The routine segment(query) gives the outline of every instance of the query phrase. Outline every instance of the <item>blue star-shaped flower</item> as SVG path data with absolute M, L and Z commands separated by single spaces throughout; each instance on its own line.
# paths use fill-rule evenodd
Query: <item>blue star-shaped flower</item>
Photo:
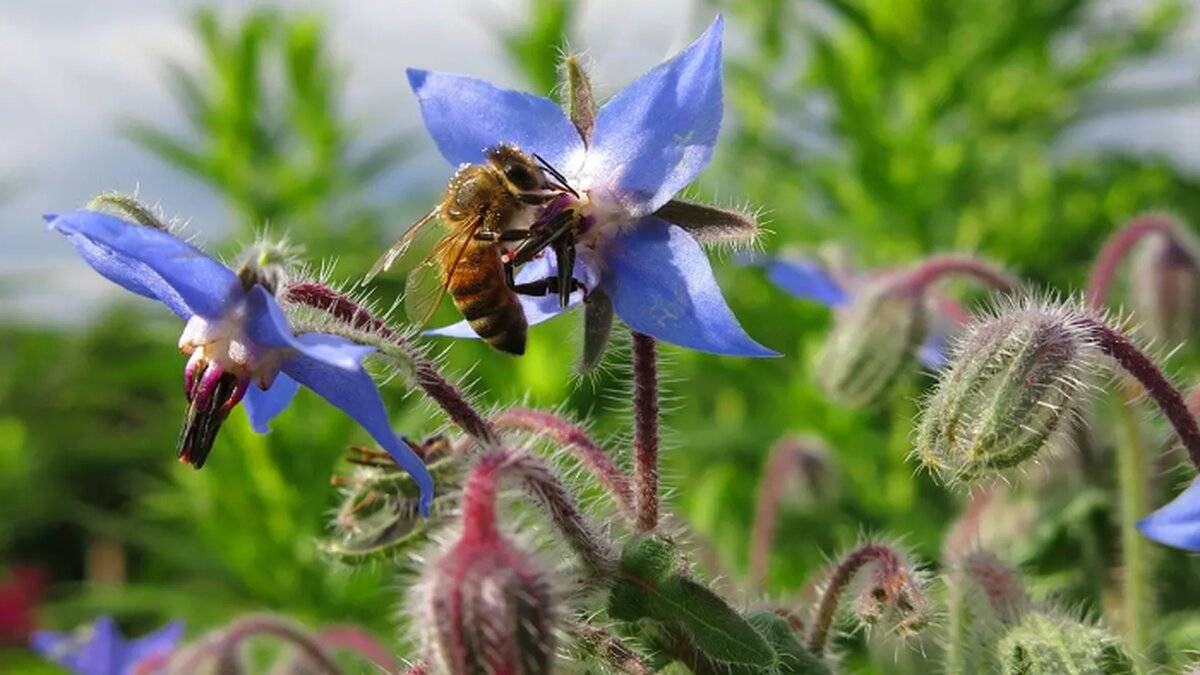
M 302 383 L 355 420 L 413 477 L 421 490 L 420 510 L 426 513 L 433 494 L 433 481 L 421 458 L 393 432 L 378 391 L 361 361 L 374 350 L 338 336 L 319 333 L 294 334 L 274 294 L 260 283 L 243 281 L 238 274 L 190 244 L 166 232 L 95 211 L 81 210 L 58 216 L 46 216 L 48 228 L 66 236 L 79 254 L 101 275 L 136 294 L 160 301 L 186 322 L 179 345 L 190 358 L 184 376 L 191 409 L 204 411 L 194 425 L 190 417 L 180 458 L 197 466 L 202 465 L 222 420 L 243 397 L 254 429 L 265 434 L 268 422 L 286 408 Z M 194 430 L 198 440 L 189 441 Z
M 183 622 L 173 622 L 154 632 L 134 640 L 126 640 L 111 617 L 103 616 L 90 626 L 71 633 L 44 631 L 35 632 L 31 639 L 31 648 L 46 658 L 78 675 L 143 675 L 159 671 L 151 665 L 170 654 L 183 637 L 184 627 Z
M 1200 479 L 1198 479 L 1182 493 L 1168 504 L 1139 521 L 1137 526 L 1143 535 L 1156 542 L 1173 547 L 1200 553 Z
M 741 260 L 744 264 L 762 267 L 766 271 L 768 279 L 782 290 L 795 297 L 813 301 L 835 309 L 849 305 L 855 298 L 855 287 L 862 281 L 855 278 L 840 278 L 829 270 L 827 266 L 814 259 L 792 255 L 774 256 L 746 256 Z M 949 337 L 953 329 L 944 313 L 934 312 L 931 317 L 929 330 L 925 340 L 917 349 L 917 355 L 920 361 L 933 370 L 940 370 L 948 364 Z
M 598 112 L 591 142 L 587 144 L 557 104 L 547 98 L 500 88 L 475 78 L 410 69 L 407 77 L 419 101 L 425 124 L 442 155 L 453 165 L 484 162 L 485 150 L 506 142 L 539 156 L 558 169 L 581 197 L 577 206 L 588 227 L 580 234 L 575 277 L 606 292 L 617 315 L 634 330 L 680 346 L 711 353 L 760 357 L 777 355 L 749 338 L 724 300 L 708 260 L 696 239 L 682 228 L 653 215 L 709 165 L 722 118 L 722 19 L 718 17 L 702 36 L 676 56 L 649 71 L 613 97 Z M 531 325 L 561 313 L 557 299 L 520 297 Z M 556 271 L 552 260 L 538 259 L 519 270 L 518 282 L 550 277 Z M 429 333 L 459 337 L 476 337 L 465 322 Z M 570 305 L 581 303 L 584 293 L 574 293 Z

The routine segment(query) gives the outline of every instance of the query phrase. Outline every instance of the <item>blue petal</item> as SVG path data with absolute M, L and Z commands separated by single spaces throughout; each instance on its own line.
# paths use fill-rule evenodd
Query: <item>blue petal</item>
M 174 621 L 156 631 L 127 643 L 121 656 L 121 668 L 130 673 L 138 663 L 148 658 L 171 653 L 183 638 L 185 627 L 183 621 Z
M 93 624 L 82 631 L 71 634 L 47 632 L 35 632 L 31 639 L 31 648 L 51 661 L 64 667 L 78 675 L 113 675 L 118 672 L 119 658 L 123 645 L 123 640 L 114 621 L 109 616 L 102 616 Z
M 501 143 L 511 143 L 528 152 L 537 153 L 562 172 L 571 174 L 582 160 L 584 146 L 578 132 L 557 104 L 546 98 L 512 90 L 501 89 L 485 81 L 469 77 L 408 68 L 409 83 L 418 99 L 425 125 L 442 155 L 453 165 L 483 162 L 485 149 Z
M 760 345 L 747 335 L 725 302 L 706 256 L 698 243 L 681 228 L 654 217 L 646 217 L 607 243 L 603 253 L 606 266 L 601 284 L 611 297 L 616 314 L 634 330 L 683 347 L 719 354 L 758 357 L 779 356 L 775 352 Z
M 613 192 L 610 196 L 620 202 L 631 216 L 646 215 L 658 209 L 703 171 L 709 163 L 718 136 L 722 115 L 722 75 L 721 71 L 723 20 L 719 16 L 703 35 L 674 58 L 656 67 L 626 87 L 601 108 L 597 117 L 592 147 L 588 151 L 583 174 L 593 181 L 592 187 L 602 186 Z
M 324 362 L 332 366 L 350 370 L 357 369 L 361 360 L 374 349 L 362 346 L 344 340 L 334 344 L 317 341 L 300 341 L 293 333 L 284 312 L 272 294 L 260 285 L 255 285 L 246 295 L 247 308 L 246 331 L 251 340 L 259 346 L 269 349 L 294 349 L 310 357 Z
M 243 400 L 245 407 L 253 428 L 257 433 L 263 434 L 268 433 L 269 429 L 268 423 L 282 412 L 291 402 L 300 384 L 281 372 L 269 388 L 265 390 L 252 383 L 249 387 Z
M 816 261 L 804 259 L 770 258 L 762 262 L 768 277 L 775 285 L 793 296 L 813 300 L 827 306 L 835 307 L 847 304 L 850 299 L 849 293 Z
M 421 458 L 405 443 L 395 435 L 374 381 L 359 364 L 353 371 L 332 366 L 325 361 L 301 354 L 285 360 L 282 365 L 283 372 L 316 393 L 359 423 L 392 458 L 415 479 L 420 491 L 419 505 L 422 515 L 428 515 L 434 489 L 433 480 Z M 341 337 L 309 333 L 300 335 L 297 339 L 309 345 L 348 349 L 357 346 Z
M 922 363 L 934 371 L 939 371 L 945 368 L 949 363 L 948 350 L 948 334 L 936 330 L 931 332 L 917 350 L 917 356 Z
M 219 318 L 224 308 L 241 293 L 241 284 L 233 272 L 192 245 L 164 231 L 126 221 L 100 212 L 80 210 L 54 217 L 47 226 L 69 237 L 89 264 L 98 261 L 103 265 L 96 271 L 133 292 L 158 298 L 185 320 L 195 314 L 208 318 Z M 75 238 L 85 239 L 90 245 L 81 249 Z
M 528 325 L 533 326 L 548 320 L 583 302 L 583 291 L 575 291 L 570 297 L 567 309 L 561 307 L 556 294 L 548 294 L 544 296 L 533 296 L 518 294 L 518 300 L 524 312 Z M 557 272 L 556 260 L 551 255 L 544 255 L 522 266 L 515 276 L 515 282 L 526 283 L 554 276 Z M 479 338 L 466 320 L 448 326 L 424 331 L 425 335 L 445 337 L 470 338 Z M 589 290 L 598 284 L 598 274 L 582 254 L 576 260 L 574 277 L 583 282 Z
M 1191 551 L 1200 552 L 1200 478 L 1185 491 L 1165 506 L 1139 521 L 1137 526 L 1144 536 L 1154 541 L 1170 546 Z

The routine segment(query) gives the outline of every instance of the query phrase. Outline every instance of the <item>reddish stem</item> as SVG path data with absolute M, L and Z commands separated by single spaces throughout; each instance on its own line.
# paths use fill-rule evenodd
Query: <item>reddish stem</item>
M 322 310 L 360 330 L 369 330 L 390 341 L 403 352 L 413 365 L 417 384 L 443 409 L 454 423 L 486 447 L 499 447 L 499 437 L 489 422 L 472 406 L 455 386 L 441 375 L 435 364 L 427 358 L 384 321 L 376 317 L 365 308 L 347 296 L 318 282 L 299 282 L 286 286 L 285 300 Z
M 609 492 L 622 512 L 631 520 L 635 517 L 630 479 L 621 468 L 617 466 L 605 451 L 588 437 L 584 430 L 564 419 L 548 412 L 525 408 L 512 408 L 491 419 L 493 424 L 498 428 L 534 431 L 548 435 L 569 449 Z
M 326 675 L 341 675 L 341 670 L 325 651 L 315 642 L 312 636 L 281 618 L 269 615 L 253 615 L 238 620 L 216 640 L 198 647 L 174 672 L 196 672 L 207 657 L 216 657 L 219 670 L 235 662 L 238 646 L 245 640 L 256 635 L 272 635 L 280 637 L 296 646 L 314 672 Z
M 1107 324 L 1092 317 L 1080 317 L 1079 322 L 1091 331 L 1101 351 L 1111 357 L 1130 375 L 1140 383 L 1149 396 L 1153 399 L 1175 430 L 1188 453 L 1192 464 L 1200 471 L 1200 430 L 1181 393 L 1170 382 L 1156 364 L 1127 337 Z
M 473 535 L 484 538 L 495 535 L 495 503 L 499 480 L 510 474 L 519 478 L 525 489 L 539 504 L 558 528 L 566 541 L 592 573 L 601 577 L 610 574 L 614 565 L 614 557 L 609 547 L 584 515 L 577 502 L 558 478 L 544 463 L 526 452 L 503 449 L 486 454 L 472 469 L 464 484 L 463 511 L 464 537 Z
M 338 625 L 325 628 L 317 632 L 313 639 L 316 644 L 327 651 L 345 651 L 355 653 L 379 668 L 382 672 L 392 675 L 399 673 L 401 667 L 392 655 L 370 634 L 358 627 L 347 625 Z M 281 671 L 287 673 L 302 672 L 301 663 L 294 660 L 292 664 Z
M 749 553 L 749 582 L 752 588 L 761 588 L 765 579 L 772 551 L 780 504 L 790 478 L 816 446 L 813 441 L 803 438 L 788 438 L 779 442 L 771 452 L 764 469 L 759 491 L 757 509 Z
M 808 642 L 809 649 L 816 656 L 821 656 L 825 647 L 831 626 L 843 592 L 860 569 L 869 563 L 878 563 L 881 567 L 880 576 L 884 578 L 892 578 L 901 572 L 902 566 L 901 558 L 893 548 L 880 544 L 865 544 L 852 552 L 843 559 L 834 570 L 821 597 L 813 622 Z
M 935 255 L 923 260 L 910 270 L 902 275 L 896 283 L 898 288 L 913 294 L 921 294 L 933 283 L 945 276 L 958 275 L 970 277 L 995 289 L 1005 292 L 1013 291 L 1019 285 L 1016 279 L 994 266 L 969 256 L 955 255 Z
M 1092 268 L 1086 293 L 1086 302 L 1091 309 L 1104 309 L 1108 294 L 1121 262 L 1133 247 L 1145 236 L 1156 233 L 1171 236 L 1175 223 L 1170 217 L 1163 214 L 1146 214 L 1134 218 L 1114 234 L 1105 244 Z
M 637 332 L 632 332 L 633 343 L 632 347 L 634 387 L 634 460 L 635 464 L 634 483 L 637 517 L 636 528 L 639 533 L 654 532 L 658 523 L 659 497 L 659 406 L 656 347 L 654 338 Z

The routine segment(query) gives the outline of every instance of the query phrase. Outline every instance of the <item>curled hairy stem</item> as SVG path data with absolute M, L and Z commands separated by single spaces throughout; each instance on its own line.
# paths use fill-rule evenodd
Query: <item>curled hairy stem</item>
M 1087 305 L 1093 309 L 1103 308 L 1120 263 L 1134 246 L 1146 236 L 1157 233 L 1171 236 L 1175 221 L 1163 214 L 1147 214 L 1132 219 L 1107 241 L 1093 266 L 1089 279 L 1086 295 Z
M 577 502 L 558 478 L 544 463 L 526 452 L 503 449 L 483 456 L 470 472 L 464 486 L 463 509 L 464 537 L 468 532 L 486 536 L 494 528 L 496 495 L 500 478 L 510 475 L 519 479 L 525 489 L 544 510 L 590 573 L 600 577 L 607 577 L 615 568 L 615 556 L 608 544 L 584 515 Z
M 1194 467 L 1200 470 L 1200 428 L 1189 410 L 1182 394 L 1167 378 L 1150 357 L 1144 353 L 1124 334 L 1102 321 L 1092 317 L 1082 316 L 1078 322 L 1090 330 L 1100 350 L 1115 360 L 1126 372 L 1140 383 L 1146 392 L 1155 402 L 1175 430 L 1185 448 Z
M 187 673 L 198 672 L 200 665 L 210 658 L 214 659 L 220 670 L 236 663 L 237 650 L 246 639 L 261 635 L 270 635 L 282 638 L 296 647 L 313 673 L 324 675 L 341 675 L 342 671 L 311 635 L 279 617 L 264 614 L 244 617 L 215 639 L 204 644 L 189 654 L 178 666 L 172 665 L 169 672 Z
M 784 439 L 772 450 L 765 466 L 759 490 L 756 516 L 751 536 L 749 555 L 749 582 L 752 588 L 760 588 L 765 580 L 774 542 L 774 536 L 780 504 L 792 475 L 804 464 L 805 460 L 814 458 L 814 451 L 821 452 L 816 443 L 810 439 L 799 437 Z
M 364 307 L 349 297 L 318 282 L 297 282 L 287 285 L 283 295 L 287 301 L 319 309 L 357 329 L 371 331 L 394 344 L 413 365 L 415 381 L 446 413 L 455 424 L 485 447 L 499 447 L 499 437 L 492 426 L 451 382 L 442 376 L 436 365 L 383 320 L 376 317 Z
M 894 577 L 902 571 L 903 563 L 897 551 L 885 545 L 872 543 L 861 546 L 845 556 L 833 571 L 822 594 L 809 632 L 808 645 L 810 650 L 814 655 L 821 656 L 826 645 L 834 617 L 843 593 L 860 569 L 870 563 L 876 563 L 881 566 L 880 576 L 885 577 Z
M 550 436 L 570 450 L 612 496 L 620 510 L 630 519 L 634 518 L 633 496 L 629 478 L 602 448 L 589 438 L 583 429 L 554 414 L 548 412 L 519 407 L 506 410 L 491 420 L 497 428 L 525 430 L 542 433 Z
M 313 639 L 317 645 L 328 652 L 341 651 L 348 651 L 359 655 L 389 675 L 397 675 L 402 668 L 389 651 L 367 632 L 355 626 L 339 625 L 325 628 L 317 632 Z M 283 665 L 279 672 L 284 673 L 293 673 L 304 672 L 300 667 L 306 663 L 303 655 L 297 655 Z
M 939 255 L 926 258 L 905 274 L 897 282 L 897 288 L 913 294 L 921 294 L 934 282 L 946 276 L 955 275 L 969 277 L 998 290 L 1006 292 L 1014 290 L 1018 284 L 1017 280 L 995 266 L 969 256 L 955 255 Z
M 633 332 L 634 422 L 634 453 L 635 471 L 634 478 L 637 519 L 636 527 L 639 532 L 651 532 L 656 529 L 658 522 L 659 498 L 659 407 L 656 344 L 654 338 L 637 332 Z

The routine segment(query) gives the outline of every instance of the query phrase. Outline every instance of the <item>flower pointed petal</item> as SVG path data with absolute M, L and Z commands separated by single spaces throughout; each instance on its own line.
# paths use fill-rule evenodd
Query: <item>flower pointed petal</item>
M 332 366 L 349 370 L 357 369 L 361 360 L 374 349 L 344 340 L 328 341 L 311 339 L 302 341 L 293 334 L 289 323 L 282 309 L 273 295 L 261 286 L 256 285 L 247 294 L 247 334 L 259 346 L 270 349 L 294 349 L 308 356 L 322 361 Z
M 568 307 L 564 309 L 560 305 L 556 295 L 534 296 L 518 294 L 518 300 L 524 312 L 529 326 L 540 324 L 574 307 L 583 301 L 583 292 L 577 290 L 571 294 Z M 524 265 L 516 274 L 515 281 L 519 283 L 527 283 L 554 276 L 557 272 L 556 262 L 550 255 L 544 255 Z M 424 335 L 444 337 L 479 338 L 466 320 L 451 325 L 425 331 Z M 599 284 L 599 274 L 584 254 L 576 259 L 575 278 L 583 283 L 590 290 Z
M 35 632 L 31 639 L 31 648 L 53 662 L 81 675 L 109 675 L 120 671 L 120 659 L 124 642 L 114 621 L 109 616 L 102 616 L 89 627 L 76 634 L 69 634 L 50 632 Z
M 269 433 L 269 422 L 285 410 L 294 398 L 299 386 L 297 382 L 285 374 L 280 373 L 270 387 L 264 391 L 254 383 L 249 386 L 243 400 L 244 405 L 254 431 L 260 434 Z
M 796 297 L 808 299 L 830 307 L 837 307 L 847 304 L 850 299 L 849 293 L 816 261 L 805 259 L 793 259 L 780 257 L 766 259 L 761 263 L 766 270 L 768 278 L 779 288 Z
M 583 156 L 583 144 L 578 132 L 557 104 L 546 98 L 512 90 L 501 89 L 483 80 L 469 77 L 409 68 L 407 72 L 410 85 L 418 99 L 425 125 L 442 155 L 453 165 L 483 162 L 485 149 L 501 143 L 513 143 L 526 152 L 537 153 L 562 172 L 571 173 Z
M 1200 479 L 1197 479 L 1193 484 L 1171 502 L 1139 521 L 1137 527 L 1144 536 L 1159 543 L 1181 549 L 1200 552 Z
M 705 169 L 710 160 L 718 135 L 723 111 L 721 70 L 723 19 L 719 16 L 702 36 L 672 59 L 656 67 L 630 84 L 601 108 L 597 117 L 593 142 L 586 159 L 583 175 L 611 191 L 631 216 L 647 215 L 661 207 Z
M 949 366 L 949 336 L 944 331 L 933 330 L 918 348 L 917 355 L 920 361 L 931 370 L 939 371 Z
M 78 210 L 59 216 L 48 224 L 49 228 L 67 236 L 86 261 L 105 277 L 136 293 L 156 297 L 184 319 L 196 314 L 208 318 L 217 318 L 240 291 L 240 284 L 235 274 L 225 266 L 190 244 L 164 231 L 128 222 L 110 215 L 94 211 Z
M 155 631 L 127 643 L 121 658 L 122 667 L 131 668 L 145 659 L 172 652 L 184 637 L 185 625 L 182 621 L 174 621 Z
M 778 356 L 776 352 L 763 347 L 747 335 L 724 300 L 707 258 L 698 243 L 682 229 L 656 218 L 648 216 L 608 243 L 604 255 L 606 265 L 602 285 L 611 297 L 616 314 L 634 330 L 683 347 L 719 354 L 758 357 Z
M 340 409 L 361 425 L 383 449 L 387 451 L 399 465 L 413 477 L 420 490 L 420 511 L 427 516 L 432 499 L 434 487 L 432 478 L 424 463 L 414 450 L 395 435 L 374 381 L 360 365 L 353 371 L 332 366 L 324 361 L 301 354 L 284 361 L 282 369 L 284 373 L 315 392 L 331 404 Z M 314 334 L 301 334 L 297 339 L 303 342 L 312 343 L 343 340 L 334 336 Z

